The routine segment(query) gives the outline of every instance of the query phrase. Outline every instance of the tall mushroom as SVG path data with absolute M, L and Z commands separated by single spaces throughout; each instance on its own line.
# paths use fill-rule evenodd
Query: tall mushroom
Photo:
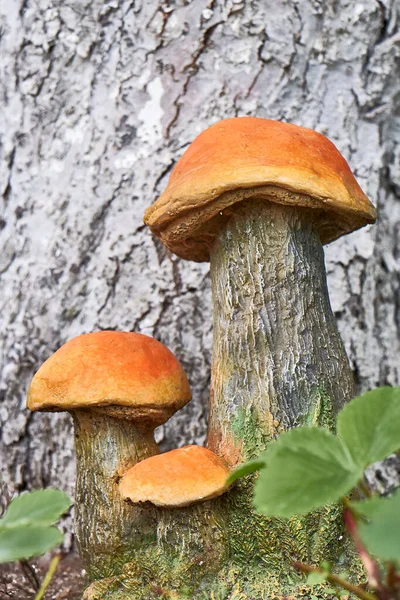
M 338 410 L 353 393 L 353 379 L 330 307 L 327 291 L 322 245 L 375 220 L 375 210 L 360 188 L 343 157 L 329 140 L 316 132 L 290 124 L 250 117 L 241 117 L 219 122 L 198 136 L 175 166 L 166 189 L 159 199 L 146 211 L 145 221 L 170 250 L 182 258 L 197 261 L 210 260 L 214 308 L 214 335 L 211 409 L 209 427 L 209 446 L 233 465 L 256 451 L 252 437 L 245 434 L 258 422 L 257 429 L 270 440 L 277 428 L 285 428 L 302 423 L 322 407 L 323 401 Z
M 118 484 L 122 474 L 141 460 L 159 453 L 153 434 L 155 427 L 167 421 L 170 416 L 190 400 L 191 394 L 186 375 L 174 355 L 158 341 L 142 334 L 111 331 L 103 331 L 79 336 L 67 342 L 44 363 L 34 377 L 28 391 L 27 406 L 30 410 L 49 411 L 67 411 L 72 414 L 75 427 L 75 442 L 77 462 L 77 475 L 75 493 L 75 529 L 80 552 L 90 580 L 117 573 L 136 548 L 142 548 L 144 541 L 156 540 L 156 522 L 154 512 L 130 507 L 122 500 L 118 491 Z
M 164 194 L 146 211 L 145 221 L 170 250 L 182 258 L 197 261 L 210 261 L 214 310 L 214 340 L 208 440 L 208 447 L 233 466 L 259 453 L 278 432 L 305 423 L 333 425 L 335 413 L 354 395 L 353 377 L 329 303 L 322 245 L 374 221 L 375 209 L 361 190 L 344 158 L 329 140 L 316 132 L 290 124 L 243 116 L 218 122 L 198 136 L 176 164 Z M 289 556 L 293 551 L 294 529 L 289 535 L 290 539 L 271 542 L 273 535 L 269 521 L 250 516 L 248 500 L 252 491 L 243 484 L 238 493 L 232 492 L 233 551 L 248 561 L 260 556 L 271 561 L 290 546 Z M 318 520 L 308 527 L 311 534 L 319 530 Z M 314 554 L 324 541 L 314 543 Z

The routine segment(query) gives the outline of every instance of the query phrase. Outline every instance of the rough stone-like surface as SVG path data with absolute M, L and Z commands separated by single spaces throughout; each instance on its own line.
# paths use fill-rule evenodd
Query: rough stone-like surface
M 290 428 L 302 425 L 320 425 L 334 430 L 338 411 L 355 396 L 354 380 L 329 302 L 322 245 L 313 224 L 313 210 L 297 206 L 287 206 L 254 199 L 235 207 L 229 220 L 219 233 L 211 251 L 210 263 L 214 313 L 214 341 L 207 445 L 213 452 L 222 457 L 232 466 L 259 455 L 277 435 Z
M 127 329 L 153 335 L 174 350 L 188 372 L 194 391 L 194 400 L 157 434 L 163 448 L 204 441 L 211 355 L 212 325 L 209 266 L 182 262 L 168 255 L 142 224 L 143 211 L 161 192 L 174 163 L 196 134 L 221 117 L 249 115 L 287 120 L 326 133 L 348 160 L 364 189 L 378 206 L 379 224 L 340 240 L 327 249 L 327 266 L 332 304 L 360 389 L 400 382 L 399 284 L 400 230 L 400 5 L 397 0 L 323 0 L 225 0 L 180 0 L 164 2 L 137 0 L 3 0 L 0 4 L 0 308 L 1 325 L 0 398 L 0 449 L 3 484 L 10 492 L 51 485 L 73 492 L 74 466 L 71 420 L 64 414 L 33 416 L 23 409 L 28 382 L 40 363 L 71 336 L 98 329 Z

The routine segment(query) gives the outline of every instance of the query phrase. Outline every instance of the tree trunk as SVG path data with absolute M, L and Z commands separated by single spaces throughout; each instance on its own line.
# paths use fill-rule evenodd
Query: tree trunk
M 0 372 L 0 449 L 3 496 L 26 489 L 53 485 L 74 494 L 73 430 L 68 414 L 32 415 L 23 408 L 28 384 L 38 366 L 66 340 L 80 333 L 101 329 L 133 330 L 152 335 L 171 348 L 183 363 L 193 387 L 194 400 L 157 432 L 162 449 L 205 440 L 212 341 L 212 318 L 209 265 L 183 262 L 168 254 L 142 224 L 143 213 L 164 187 L 171 168 L 195 135 L 220 118 L 246 115 L 282 119 L 317 130 L 329 136 L 348 160 L 365 191 L 378 206 L 379 223 L 337 241 L 326 249 L 328 278 L 331 301 L 359 390 L 400 382 L 399 232 L 400 228 L 400 91 L 399 36 L 400 4 L 395 0 L 336 1 L 294 0 L 261 1 L 217 0 L 171 3 L 119 0 L 3 0 L 0 5 L 0 279 L 1 359 Z M 394 462 L 381 476 L 390 483 L 400 468 Z

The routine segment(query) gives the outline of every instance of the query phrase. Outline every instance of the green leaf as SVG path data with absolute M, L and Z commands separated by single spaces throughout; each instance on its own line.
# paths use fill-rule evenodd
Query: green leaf
M 314 571 L 309 573 L 307 579 L 307 583 L 311 586 L 312 586 L 323 583 L 326 580 L 328 573 L 320 571 Z
M 327 593 L 335 595 L 337 597 L 339 592 L 338 589 L 331 587 L 325 587 L 324 589 L 324 593 L 327 594 Z
M 337 427 L 338 436 L 347 444 L 355 462 L 364 469 L 373 463 L 382 460 L 400 448 L 400 388 L 382 387 L 366 393 L 349 402 L 340 412 L 338 416 Z
M 341 440 L 325 429 L 313 427 L 301 427 L 282 434 L 278 440 L 271 445 L 273 451 L 265 469 L 261 470 L 255 486 L 254 505 L 260 511 L 270 516 L 287 517 L 308 512 L 318 507 L 334 502 L 347 493 L 355 486 L 362 475 L 362 470 L 354 464 L 346 447 Z
M 358 528 L 361 539 L 370 553 L 385 561 L 400 561 L 400 490 L 391 498 L 387 499 L 383 499 L 378 508 L 375 505 L 371 523 L 361 523 Z
M 11 501 L 4 516 L 0 521 L 0 527 L 13 527 L 23 525 L 50 525 L 56 522 L 64 512 L 65 513 L 71 504 L 70 499 L 63 492 L 53 489 L 46 489 L 24 493 Z
M 240 478 L 253 473 L 266 466 L 266 460 L 262 457 L 267 453 L 263 453 L 259 458 L 247 461 L 247 462 L 240 465 L 234 470 L 230 474 L 227 480 L 227 485 L 231 484 Z
M 0 528 L 0 563 L 10 562 L 29 558 L 33 556 L 38 556 L 46 552 L 61 543 L 63 539 L 62 533 L 55 527 L 40 526 L 32 527 L 21 526 L 10 528 Z
M 386 502 L 387 499 L 377 496 L 360 501 L 356 501 L 350 502 L 351 509 L 355 511 L 359 515 L 363 516 L 369 519 L 373 518 L 377 511 L 379 511 L 382 504 Z

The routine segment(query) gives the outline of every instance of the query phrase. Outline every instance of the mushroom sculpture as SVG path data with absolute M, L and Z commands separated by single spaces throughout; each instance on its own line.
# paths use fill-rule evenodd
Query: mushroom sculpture
M 214 333 L 208 440 L 208 447 L 232 467 L 260 453 L 280 431 L 303 424 L 333 425 L 336 412 L 354 395 L 353 377 L 329 302 L 322 245 L 375 221 L 375 209 L 360 188 L 344 158 L 329 140 L 316 132 L 290 124 L 250 117 L 241 117 L 218 122 L 197 137 L 173 169 L 167 188 L 158 200 L 146 211 L 145 222 L 172 252 L 185 259 L 210 262 L 214 313 Z M 261 597 L 261 590 L 269 589 L 266 569 L 270 571 L 270 592 L 283 593 L 291 561 L 296 557 L 318 560 L 320 551 L 335 559 L 340 551 L 338 539 L 340 531 L 333 531 L 332 540 L 319 533 L 322 518 L 340 524 L 333 507 L 325 515 L 314 514 L 304 523 L 294 518 L 287 529 L 276 521 L 260 517 L 251 511 L 251 484 L 243 481 L 229 496 L 231 559 L 247 569 L 236 589 L 246 598 Z M 268 565 L 265 569 L 247 567 L 261 561 Z
M 141 552 L 133 552 L 119 575 L 94 582 L 85 592 L 82 600 L 114 600 L 172 598 L 179 600 L 186 598 L 225 598 L 225 583 L 220 576 L 228 562 L 229 542 L 229 526 L 226 519 L 225 504 L 216 504 L 227 489 L 227 480 L 230 470 L 225 461 L 206 448 L 193 445 L 176 449 L 144 459 L 128 470 L 120 480 L 119 489 L 121 496 L 128 505 L 156 515 L 157 525 L 157 537 L 142 547 Z
M 157 506 L 175 508 L 185 507 L 220 496 L 227 490 L 227 481 L 230 471 L 225 461 L 209 450 L 200 446 L 190 445 L 148 458 L 135 465 L 124 474 L 119 485 L 119 489 L 123 498 L 134 503 L 149 502 Z
M 187 403 L 191 397 L 190 387 L 184 371 L 172 353 L 158 341 L 142 334 L 111 331 L 83 334 L 67 342 L 44 363 L 34 377 L 28 391 L 27 406 L 30 410 L 49 411 L 67 411 L 72 414 L 75 427 L 75 442 L 77 462 L 77 475 L 75 493 L 75 527 L 79 550 L 90 580 L 106 577 L 120 571 L 123 564 L 145 545 L 156 541 L 157 524 L 154 512 L 130 506 L 121 497 L 117 488 L 122 475 L 136 463 L 160 452 L 153 436 L 154 428 L 167 421 L 172 414 Z

